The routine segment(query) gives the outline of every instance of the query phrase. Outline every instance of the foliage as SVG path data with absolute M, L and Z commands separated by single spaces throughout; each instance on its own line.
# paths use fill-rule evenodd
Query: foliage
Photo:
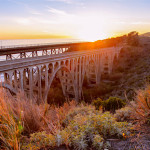
M 2 146 L 5 148 L 14 150 L 25 149 L 31 149 L 35 150 L 45 148 L 54 149 L 63 145 L 72 149 L 82 150 L 87 149 L 90 147 L 93 149 L 102 149 L 109 148 L 110 144 L 107 142 L 107 138 L 115 137 L 122 138 L 125 134 L 127 137 L 130 133 L 130 124 L 123 122 L 117 122 L 112 114 L 108 112 L 103 113 L 100 111 L 95 110 L 94 106 L 85 104 L 87 105 L 79 104 L 77 107 L 74 101 L 69 102 L 60 107 L 52 106 L 45 104 L 38 105 L 32 101 L 27 100 L 24 96 L 20 94 L 14 100 L 12 96 L 8 97 L 2 97 L 0 101 L 1 119 L 0 121 L 1 125 L 0 135 Z M 22 135 L 28 135 L 25 141 L 26 142 L 22 141 Z M 20 148 L 21 144 L 22 142 L 24 147 Z M 35 130 L 33 129 L 32 124 L 35 128 Z M 24 130 L 22 129 L 24 124 Z M 37 119 L 37 123 L 35 119 Z
M 127 106 L 118 110 L 116 110 L 116 114 L 115 112 L 114 116 L 117 120 L 118 121 L 129 121 L 131 118 L 132 111 L 131 107 Z
M 128 35 L 127 40 L 128 44 L 134 46 L 138 46 L 139 45 L 139 41 L 138 32 L 134 31 L 132 33 L 131 31 Z
M 56 141 L 55 136 L 51 134 L 47 134 L 47 133 L 43 131 L 44 132 L 39 132 L 31 134 L 30 137 L 30 143 L 22 148 L 25 149 L 31 149 L 35 150 L 39 149 L 43 147 L 49 146 L 50 147 L 55 147 L 56 145 Z
M 96 110 L 99 110 L 103 103 L 102 99 L 98 98 L 95 100 L 93 100 L 92 104 L 94 105 Z
M 106 112 L 107 113 L 98 113 L 96 114 L 92 113 L 88 115 L 84 116 L 86 115 L 77 114 L 74 118 L 68 125 L 66 128 L 69 133 L 70 131 L 70 137 L 71 145 L 76 149 L 87 149 L 88 146 L 89 148 L 89 143 L 93 143 L 92 144 L 94 147 L 95 148 L 99 146 L 101 148 L 105 148 L 108 146 L 108 142 L 107 144 L 104 139 L 115 136 L 118 137 L 122 137 L 123 133 L 126 135 L 128 135 L 130 134 L 128 130 L 129 130 L 130 125 L 128 123 L 122 122 L 124 123 L 118 122 L 116 122 L 115 118 L 110 113 Z M 99 138 L 99 142 L 98 140 Z
M 150 85 L 146 85 L 148 86 L 143 90 L 141 90 L 137 91 L 137 95 L 135 99 L 135 102 L 132 102 L 131 105 L 134 109 L 134 114 L 133 114 L 135 118 L 137 118 L 140 122 L 145 123 L 146 123 L 150 124 Z
M 61 130 L 52 135 L 45 132 L 41 132 L 32 134 L 30 138 L 30 142 L 26 147 L 34 149 L 36 146 L 36 148 L 40 148 L 48 146 L 51 148 L 58 147 L 65 144 L 68 147 L 72 147 L 72 149 L 82 150 L 86 150 L 90 147 L 94 149 L 102 149 L 109 148 L 110 144 L 105 140 L 108 138 L 115 137 L 122 138 L 124 135 L 129 136 L 130 134 L 129 130 L 130 130 L 131 125 L 125 122 L 117 122 L 113 116 L 108 112 L 102 113 L 97 111 L 93 112 L 91 111 L 90 113 L 86 115 L 83 113 L 76 114 L 68 124 Z
M 89 105 L 84 105 L 82 104 L 80 105 L 75 108 L 70 110 L 63 121 L 63 125 L 67 126 L 68 125 L 70 121 L 74 120 L 74 117 L 79 114 L 81 115 L 85 115 L 86 116 L 92 114 L 92 113 L 96 113 L 97 112 L 93 106 Z
M 114 113 L 116 110 L 121 108 L 125 106 L 125 102 L 121 99 L 116 97 L 110 97 L 110 98 L 104 101 L 103 104 L 103 109 L 106 111 L 110 111 Z
M 86 102 L 90 102 L 90 104 L 92 100 L 98 97 L 101 97 L 106 94 L 110 93 L 113 89 L 113 88 L 112 84 L 108 83 L 107 84 L 105 83 L 101 83 L 100 85 L 95 87 L 89 88 L 85 88 L 83 89 L 83 93 L 84 101 Z

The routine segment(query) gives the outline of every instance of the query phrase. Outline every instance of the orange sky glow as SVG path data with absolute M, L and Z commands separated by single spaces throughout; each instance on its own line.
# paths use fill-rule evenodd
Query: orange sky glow
M 150 8 L 149 10 L 150 3 L 146 0 L 132 0 L 132 2 L 129 0 L 94 0 L 75 0 L 38 0 L 35 4 L 35 0 L 21 0 L 23 1 L 15 0 L 6 0 L 5 2 L 1 2 L 0 9 L 0 40 L 13 39 L 66 39 L 76 39 L 88 41 L 92 41 L 114 37 L 126 34 L 132 31 L 137 31 L 140 33 L 144 33 L 149 31 L 150 27 L 150 18 L 148 14 L 150 13 Z

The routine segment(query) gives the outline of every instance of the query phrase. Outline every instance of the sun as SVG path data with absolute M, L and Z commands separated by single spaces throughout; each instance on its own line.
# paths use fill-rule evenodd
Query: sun
M 92 31 L 86 30 L 88 31 L 82 32 L 80 33 L 79 38 L 80 39 L 84 41 L 88 41 L 93 42 L 97 40 L 100 40 L 105 39 L 109 37 L 108 34 L 107 34 L 103 32 L 99 33 L 95 31 L 91 30 Z
M 102 26 L 102 22 L 98 20 L 96 19 L 98 18 L 91 17 L 91 19 L 86 19 L 83 21 L 81 21 L 81 23 L 78 31 L 79 31 L 77 36 L 78 36 L 79 39 L 86 41 L 91 41 L 91 42 L 93 41 L 105 39 L 109 37 L 110 36 L 107 32 L 107 31 L 106 27 Z

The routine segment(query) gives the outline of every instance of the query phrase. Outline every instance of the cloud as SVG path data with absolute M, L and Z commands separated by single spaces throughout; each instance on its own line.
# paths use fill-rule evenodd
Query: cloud
M 25 8 L 29 9 L 28 10 L 30 14 L 31 13 L 33 15 L 42 15 L 42 13 L 32 8 L 30 8 L 29 6 Z
M 65 11 L 53 8 L 48 7 L 48 11 L 52 13 L 53 14 L 57 15 L 61 15 L 65 16 L 68 15 Z
M 73 3 L 73 0 L 48 0 L 46 1 L 57 2 L 63 2 L 69 4 Z
M 14 20 L 13 21 L 19 24 L 26 25 L 30 25 L 31 23 L 30 19 L 26 18 L 14 18 Z
M 68 4 L 72 4 L 84 6 L 84 2 L 83 2 L 76 0 L 48 0 L 46 1 L 55 2 L 59 2 Z
M 121 21 L 119 22 L 115 22 L 118 24 L 122 24 L 135 25 L 149 25 L 150 23 L 150 22 L 144 22 L 140 21 L 142 22 L 138 21 L 132 22 Z

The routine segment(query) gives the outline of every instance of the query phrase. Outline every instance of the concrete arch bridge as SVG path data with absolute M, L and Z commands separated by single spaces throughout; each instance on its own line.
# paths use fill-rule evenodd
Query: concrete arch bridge
M 3 61 L 0 61 L 0 74 L 5 78 L 2 82 L 2 86 L 8 89 L 14 93 L 17 93 L 20 89 L 26 93 L 30 98 L 37 97 L 39 101 L 46 100 L 48 95 L 49 90 L 54 79 L 57 76 L 60 80 L 64 96 L 69 97 L 74 97 L 77 101 L 81 99 L 81 93 L 84 79 L 86 75 L 89 86 L 91 84 L 99 84 L 101 79 L 101 74 L 106 70 L 104 69 L 107 65 L 109 75 L 112 71 L 113 63 L 115 57 L 118 58 L 121 48 L 122 47 L 110 47 L 112 48 L 97 49 L 99 50 L 80 51 L 60 53 L 56 54 L 55 52 L 53 55 L 47 53 L 48 49 L 43 51 L 45 55 L 33 57 L 21 57 L 18 59 L 7 59 Z M 15 52 L 20 54 L 19 49 Z M 26 51 L 29 51 L 28 47 Z M 7 54 L 7 52 L 5 53 L 2 54 Z M 10 51 L 9 54 L 10 57 Z

